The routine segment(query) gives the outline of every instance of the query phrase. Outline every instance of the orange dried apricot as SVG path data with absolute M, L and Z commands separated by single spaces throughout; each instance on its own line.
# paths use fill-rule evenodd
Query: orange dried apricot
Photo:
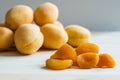
M 76 49 L 77 56 L 78 55 L 84 53 L 91 52 L 98 53 L 99 51 L 99 46 L 93 43 L 83 43 L 79 45 Z
M 111 68 L 115 67 L 116 63 L 112 56 L 106 53 L 103 53 L 99 55 L 99 61 L 97 65 L 97 67 L 102 68 Z
M 65 60 L 53 59 L 50 59 L 46 60 L 46 67 L 50 69 L 56 70 L 60 70 L 65 69 L 71 67 L 73 63 L 72 60 Z
M 57 59 L 64 59 L 62 60 L 67 59 L 71 59 L 73 61 L 73 65 L 76 65 L 76 61 L 77 55 L 74 49 L 75 48 L 73 48 L 69 45 L 67 44 L 65 44 L 59 48 L 50 58 Z
M 79 67 L 83 69 L 87 69 L 95 67 L 97 65 L 99 60 L 99 56 L 97 54 L 90 52 L 88 53 L 80 54 L 77 58 L 77 62 Z

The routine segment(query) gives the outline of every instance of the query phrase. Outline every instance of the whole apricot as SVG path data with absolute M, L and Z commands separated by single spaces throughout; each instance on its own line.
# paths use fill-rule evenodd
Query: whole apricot
M 88 29 L 78 25 L 67 25 L 69 26 L 65 27 L 65 29 L 67 33 L 69 38 L 68 39 L 68 43 L 74 47 L 76 47 L 82 43 L 89 42 L 90 40 L 91 33 Z
M 5 22 L 8 28 L 13 29 L 11 30 L 15 30 L 22 24 L 27 24 L 32 23 L 33 19 L 33 11 L 29 6 L 25 5 L 18 5 L 12 8 L 6 13 Z
M 49 2 L 45 2 L 47 3 L 44 3 L 38 7 L 36 9 L 34 12 L 34 20 L 36 23 L 37 24 L 40 26 L 41 26 L 48 23 L 53 23 L 57 20 L 59 11 L 58 10 L 57 6 L 54 4 Z
M 4 27 L 0 27 L 0 51 L 5 50 L 12 46 L 13 42 L 14 33 L 8 28 Z
M 43 45 L 45 48 L 52 49 L 58 49 L 59 48 L 68 41 L 68 37 L 67 34 L 63 28 L 59 28 L 57 25 L 53 24 L 46 24 L 42 26 L 41 29 L 42 34 L 43 32 L 44 37 L 44 41 Z
M 35 52 L 42 46 L 44 39 L 43 35 L 40 31 L 40 29 L 37 25 L 33 24 L 24 24 L 22 25 L 16 30 L 14 38 L 15 44 L 18 51 L 23 54 L 33 54 Z

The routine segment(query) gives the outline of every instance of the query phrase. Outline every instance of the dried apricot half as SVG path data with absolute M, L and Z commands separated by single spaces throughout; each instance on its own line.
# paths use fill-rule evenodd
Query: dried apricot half
M 72 66 L 73 62 L 72 60 L 65 60 L 53 59 L 50 59 L 46 60 L 46 67 L 50 69 L 56 70 L 60 70 L 68 68 Z
M 79 45 L 76 49 L 77 56 L 78 55 L 84 53 L 91 52 L 98 53 L 99 51 L 99 46 L 93 43 L 83 43 Z
M 99 56 L 97 54 L 89 52 L 89 53 L 80 54 L 77 58 L 77 62 L 79 67 L 83 69 L 87 69 L 95 67 L 97 65 L 99 60 Z
M 99 61 L 97 65 L 97 67 L 102 68 L 111 68 L 115 67 L 116 63 L 112 56 L 106 53 L 103 53 L 99 55 Z
M 77 55 L 74 49 L 75 48 L 73 48 L 69 45 L 67 44 L 65 44 L 62 46 L 52 55 L 51 56 L 50 58 L 55 59 L 60 59 L 64 60 L 67 59 L 71 59 L 73 61 L 73 65 L 76 65 L 76 61 Z

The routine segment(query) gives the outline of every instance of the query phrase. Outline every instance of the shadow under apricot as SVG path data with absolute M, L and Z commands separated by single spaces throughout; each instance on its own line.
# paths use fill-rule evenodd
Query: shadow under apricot
M 14 48 L 10 48 L 4 51 L 0 51 L 0 56 L 21 56 L 21 54 Z

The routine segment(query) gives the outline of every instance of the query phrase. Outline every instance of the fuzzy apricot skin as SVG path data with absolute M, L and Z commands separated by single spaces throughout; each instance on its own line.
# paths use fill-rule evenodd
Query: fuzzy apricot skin
M 20 26 L 15 32 L 15 34 L 14 39 L 17 50 L 22 54 L 32 54 L 37 51 L 37 50 L 41 48 L 42 45 L 44 40 L 44 36 L 43 35 L 40 31 L 40 29 L 37 25 L 33 24 L 24 24 Z
M 13 31 L 8 28 L 4 27 L 0 27 L 0 51 L 5 50 L 12 46 L 13 42 L 13 39 L 14 35 Z
M 55 59 L 60 59 L 64 60 L 67 59 L 71 59 L 73 61 L 73 65 L 77 65 L 76 60 L 77 56 L 75 51 L 69 44 L 65 44 L 62 46 L 52 55 L 51 56 L 50 58 Z
M 97 44 L 91 43 L 83 43 L 79 45 L 76 49 L 77 56 L 78 55 L 79 55 L 83 53 L 91 52 L 98 53 L 99 51 L 99 46 Z
M 99 61 L 97 65 L 97 67 L 102 68 L 114 68 L 116 65 L 116 63 L 112 56 L 106 53 L 103 53 L 99 55 Z
M 65 27 L 65 29 L 68 35 L 69 39 L 68 40 L 68 44 L 69 44 L 74 47 L 76 47 L 82 43 L 89 42 L 90 41 L 91 33 L 88 29 L 82 26 L 78 25 L 69 25 Z
M 61 70 L 66 69 L 72 66 L 73 63 L 72 60 L 66 60 L 52 59 L 47 59 L 46 62 L 46 67 L 50 69 L 57 70 Z
M 40 26 L 41 26 L 48 23 L 53 23 L 57 20 L 59 13 L 57 6 L 54 4 L 49 2 L 45 2 L 47 3 L 44 3 L 38 7 L 36 9 L 34 12 L 34 19 L 35 23 L 39 25 Z
M 63 28 L 61 28 L 54 24 L 46 24 L 42 26 L 41 29 L 42 34 L 43 32 L 44 37 L 44 41 L 43 45 L 45 48 L 52 49 L 59 49 L 60 47 L 66 43 L 67 43 L 68 39 L 68 38 L 67 34 Z
M 88 53 L 81 54 L 77 57 L 77 61 L 79 68 L 86 69 L 88 69 L 96 67 L 96 65 L 97 65 L 99 60 L 99 56 L 97 54 L 91 53 L 90 52 Z
M 15 31 L 20 25 L 24 24 L 28 24 L 33 22 L 33 12 L 32 8 L 26 5 L 19 5 L 15 6 L 9 10 L 8 11 L 6 14 L 5 19 L 5 23 L 7 27 Z
M 55 21 L 53 24 L 57 25 L 59 27 L 64 29 L 64 28 L 63 24 L 59 21 Z

